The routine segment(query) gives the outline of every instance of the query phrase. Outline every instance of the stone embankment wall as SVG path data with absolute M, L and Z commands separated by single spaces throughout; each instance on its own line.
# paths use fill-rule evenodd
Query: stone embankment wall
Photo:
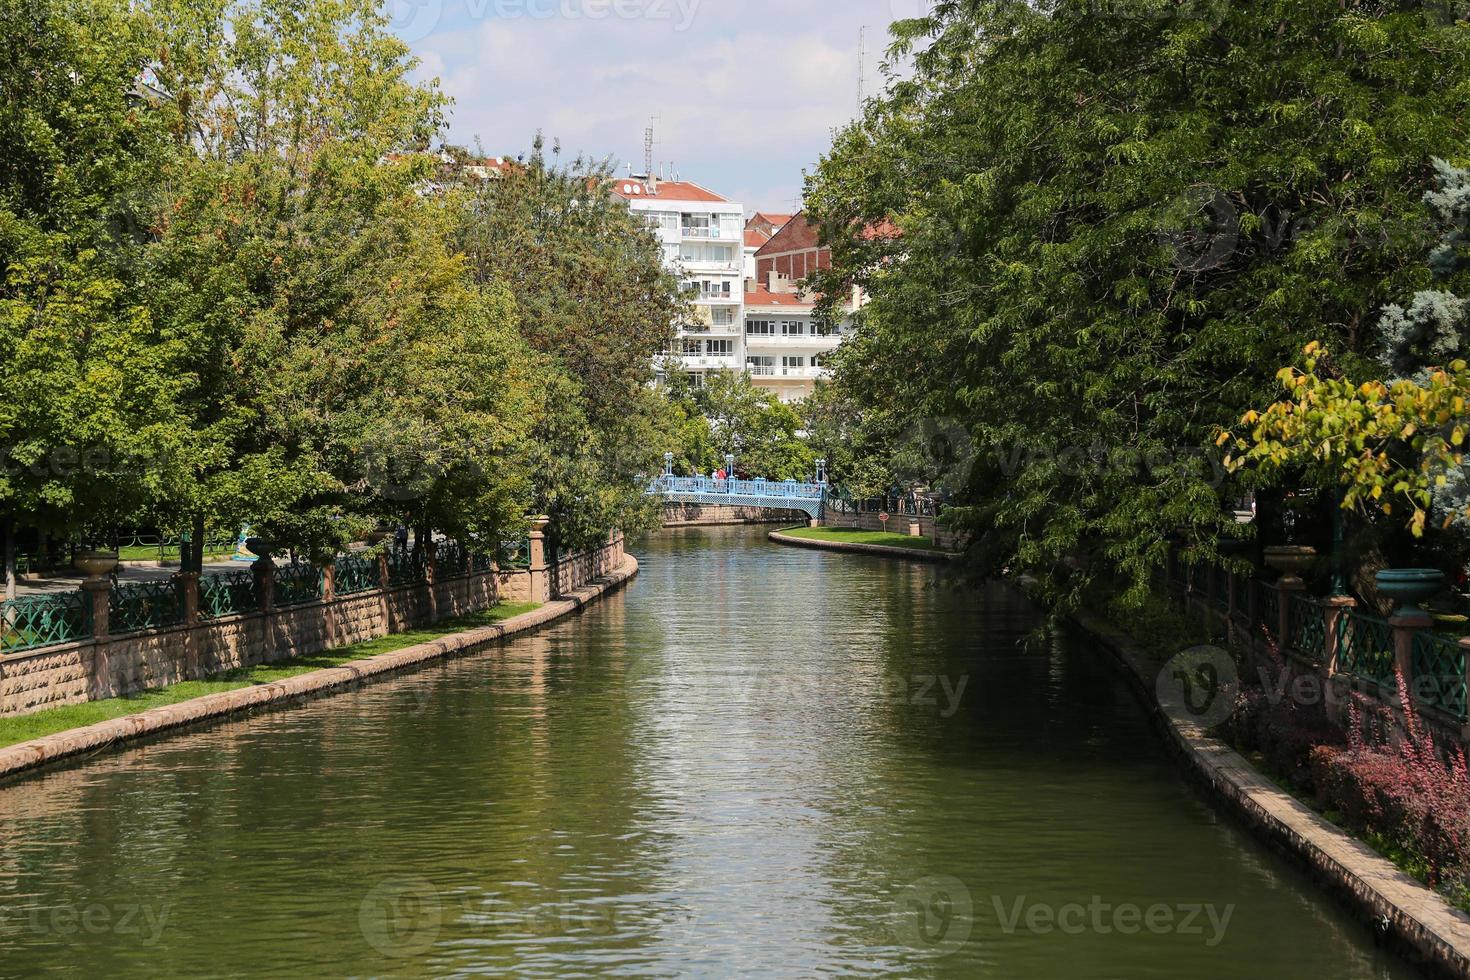
M 663 527 L 709 526 L 755 524 L 779 524 L 786 526 L 808 523 L 809 519 L 806 513 L 799 511 L 774 510 L 770 508 L 669 502 L 664 504 Z
M 530 567 L 440 577 L 431 555 L 424 582 L 390 588 L 384 564 L 378 589 L 337 598 L 330 569 L 325 577 L 322 599 L 289 608 L 275 608 L 271 587 L 261 589 L 261 610 L 207 621 L 199 616 L 197 578 L 185 581 L 185 624 L 116 636 L 107 634 L 107 591 L 93 592 L 94 636 L 86 640 L 0 657 L 0 716 L 26 714 L 46 708 L 124 695 L 234 669 L 314 654 L 487 609 L 499 602 L 549 602 L 621 568 L 625 559 L 623 535 L 613 535 L 605 546 L 548 563 L 541 529 L 532 533 Z
M 911 524 L 917 523 L 919 536 L 931 538 L 937 546 L 950 551 L 959 550 L 962 542 L 955 532 L 937 523 L 933 516 L 915 516 L 893 513 L 885 529 L 891 533 L 909 534 Z M 878 512 L 844 513 L 828 512 L 821 521 L 824 526 L 836 528 L 854 528 L 870 531 L 883 531 L 885 527 Z

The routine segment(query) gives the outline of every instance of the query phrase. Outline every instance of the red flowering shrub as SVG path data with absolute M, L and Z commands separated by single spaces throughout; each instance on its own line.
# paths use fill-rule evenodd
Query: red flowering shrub
M 1470 888 L 1470 770 L 1464 748 L 1443 749 L 1424 725 L 1406 694 L 1399 695 L 1402 724 L 1387 709 L 1357 700 L 1350 706 L 1347 731 L 1329 721 L 1322 705 L 1301 705 L 1289 699 L 1274 702 L 1267 691 L 1254 687 L 1240 693 L 1225 731 L 1242 750 L 1261 752 L 1274 770 L 1288 777 L 1298 789 L 1315 793 L 1322 805 L 1340 812 L 1345 823 L 1356 831 L 1379 838 L 1421 862 L 1431 884 L 1460 895 Z M 1400 678 L 1399 691 L 1408 689 Z

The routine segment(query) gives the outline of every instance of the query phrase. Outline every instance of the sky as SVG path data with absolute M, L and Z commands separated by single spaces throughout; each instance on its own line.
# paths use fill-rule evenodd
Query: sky
M 564 156 L 583 153 L 642 168 L 645 129 L 652 123 L 656 131 L 655 165 L 674 166 L 680 175 L 744 205 L 746 211 L 793 212 L 799 209 L 803 170 L 812 170 L 831 141 L 831 133 L 855 116 L 858 92 L 860 29 L 867 26 L 866 84 L 870 93 L 882 83 L 879 66 L 892 20 L 922 14 L 926 0 L 385 0 L 393 29 L 422 61 L 417 77 L 437 77 L 453 100 L 448 138 L 473 148 L 477 139 L 489 156 L 526 153 L 537 130 L 561 141 Z

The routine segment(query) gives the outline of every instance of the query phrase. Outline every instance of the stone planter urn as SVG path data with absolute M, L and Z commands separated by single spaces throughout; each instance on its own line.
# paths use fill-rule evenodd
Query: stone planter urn
M 74 567 L 84 573 L 88 581 L 100 581 L 112 573 L 119 565 L 119 553 L 90 550 L 77 552 L 74 561 Z
M 1402 604 L 1394 614 L 1395 617 L 1429 620 L 1431 615 L 1420 604 L 1439 593 L 1445 586 L 1446 578 L 1443 572 L 1437 569 L 1385 569 L 1376 574 L 1376 586 L 1382 594 Z
M 1281 573 L 1279 585 L 1291 589 L 1300 589 L 1306 587 L 1299 573 L 1310 568 L 1317 556 L 1316 549 L 1310 546 L 1290 545 L 1270 546 L 1264 550 L 1265 564 Z
M 254 537 L 246 539 L 245 546 L 248 551 L 259 559 L 269 559 L 271 553 L 275 548 L 274 543 L 262 538 Z

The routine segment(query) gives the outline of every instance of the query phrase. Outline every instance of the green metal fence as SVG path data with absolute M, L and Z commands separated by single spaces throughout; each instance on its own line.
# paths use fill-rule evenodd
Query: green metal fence
M 529 569 L 531 564 L 530 549 L 530 539 L 526 538 L 516 541 L 503 542 L 498 559 L 499 567 L 504 570 L 520 570 Z
M 1350 611 L 1339 617 L 1338 665 L 1341 672 L 1384 685 L 1392 685 L 1395 680 L 1395 661 L 1393 629 L 1386 620 L 1354 611 Z
M 143 582 L 113 587 L 109 596 L 109 633 L 119 634 L 179 625 L 184 622 L 184 605 L 181 591 L 171 580 Z
M 439 579 L 462 577 L 470 574 L 471 569 L 469 553 L 457 542 L 445 541 L 438 544 L 435 557 L 436 567 L 436 574 Z
M 376 558 L 369 559 L 356 555 L 343 555 L 338 557 L 335 567 L 335 593 L 340 596 L 357 594 L 379 588 L 380 583 L 378 564 Z
M 419 584 L 426 580 L 424 560 L 420 551 L 392 551 L 388 556 L 389 587 L 401 587 Z
M 1412 649 L 1413 667 L 1413 692 L 1421 703 L 1440 709 L 1463 721 L 1467 718 L 1466 650 L 1457 639 L 1426 631 L 1418 631 L 1414 637 Z
M 1255 591 L 1257 613 L 1260 624 L 1264 626 L 1269 634 L 1274 637 L 1280 630 L 1280 615 L 1279 594 L 1276 589 L 1261 581 L 1255 580 L 1252 585 Z
M 305 563 L 295 563 L 276 566 L 274 570 L 274 606 L 282 608 L 304 604 L 320 600 L 323 592 L 323 577 L 321 571 L 313 565 Z
M 201 576 L 199 584 L 200 617 L 207 620 L 260 611 L 260 598 L 254 574 L 249 571 L 233 571 Z
M 93 635 L 91 596 L 84 592 L 76 590 L 21 598 L 0 603 L 0 653 L 7 654 L 86 639 Z
M 1300 656 L 1316 663 L 1324 663 L 1326 656 L 1326 615 L 1322 606 L 1308 597 L 1294 595 L 1289 598 L 1289 623 L 1291 648 Z

